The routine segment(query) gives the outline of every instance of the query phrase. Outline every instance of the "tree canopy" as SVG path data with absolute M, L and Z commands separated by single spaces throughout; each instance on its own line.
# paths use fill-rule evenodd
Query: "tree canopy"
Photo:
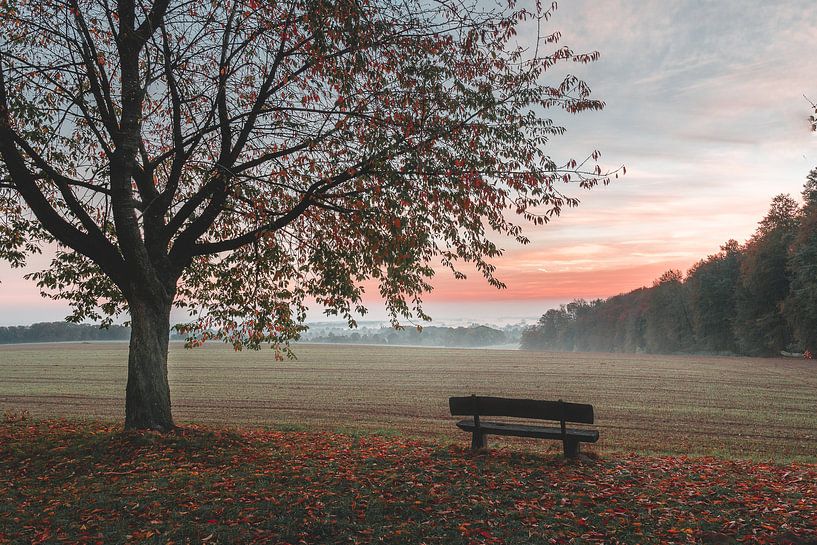
M 22 0 L 2 4 L 0 66 L 0 257 L 22 267 L 27 256 L 54 242 L 59 248 L 50 268 L 31 276 L 49 296 L 68 300 L 74 308 L 71 320 L 104 319 L 127 311 L 132 327 L 127 406 L 167 407 L 157 417 L 153 408 L 125 420 L 128 425 L 164 428 L 171 425 L 166 372 L 168 321 L 172 305 L 191 310 L 191 321 L 183 327 L 193 346 L 216 336 L 238 347 L 270 343 L 283 353 L 301 329 L 309 299 L 351 322 L 363 311 L 363 283 L 373 279 L 394 321 L 411 317 L 427 318 L 421 303 L 438 265 L 462 278 L 462 263 L 472 263 L 491 285 L 502 286 L 491 260 L 502 253 L 493 233 L 527 242 L 518 218 L 541 224 L 578 201 L 567 183 L 589 188 L 610 178 L 598 165 L 599 154 L 557 161 L 547 153 L 546 143 L 565 129 L 542 114 L 553 108 L 573 113 L 603 108 L 584 82 L 572 75 L 548 77 L 557 64 L 592 62 L 598 53 L 575 53 L 543 29 L 554 7 L 484 7 L 481 2 L 306 0 L 216 2 L 156 0 L 153 4 L 123 0 L 114 4 L 97 0 Z M 519 29 L 531 36 L 526 47 L 516 42 Z

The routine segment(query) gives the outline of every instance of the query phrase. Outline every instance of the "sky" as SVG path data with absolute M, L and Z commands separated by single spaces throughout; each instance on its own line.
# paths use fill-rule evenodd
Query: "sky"
M 668 269 L 686 269 L 730 239 L 747 240 L 775 195 L 786 192 L 798 197 L 808 171 L 817 166 L 817 135 L 808 131 L 809 99 L 817 100 L 817 1 L 563 0 L 545 30 L 562 32 L 561 44 L 578 51 L 600 51 L 600 61 L 569 70 L 584 79 L 607 107 L 601 112 L 586 112 L 576 116 L 554 116 L 569 132 L 553 141 L 550 150 L 553 159 L 583 158 L 598 148 L 604 167 L 626 166 L 627 174 L 605 187 L 579 193 L 581 204 L 545 226 L 526 228 L 531 243 L 522 247 L 509 240 L 499 240 L 506 254 L 496 261 L 498 277 L 509 286 L 504 291 L 491 288 L 477 273 L 460 282 L 442 272 L 434 279 L 435 291 L 427 297 L 426 310 L 440 323 L 514 323 L 522 320 L 533 321 L 549 308 L 576 298 L 606 297 L 644 286 Z M 23 273 L 0 262 L 0 326 L 62 319 L 69 311 L 63 303 L 41 299 L 34 284 L 21 278 Z M 386 318 L 381 302 L 370 298 L 370 319 Z M 29 271 L 48 266 L 45 257 L 31 260 Z M 314 308 L 309 319 L 321 320 L 319 309 Z M 530 43 L 530 35 L 522 32 L 520 42 Z

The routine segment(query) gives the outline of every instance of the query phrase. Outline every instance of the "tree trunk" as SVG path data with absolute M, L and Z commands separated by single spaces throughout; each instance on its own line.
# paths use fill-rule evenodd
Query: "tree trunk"
M 174 427 L 172 418 L 167 363 L 169 335 L 169 326 L 171 303 L 166 301 L 161 297 L 132 297 L 129 306 L 131 321 L 131 335 L 129 348 L 128 377 L 126 392 L 125 429 L 149 429 L 161 431 L 168 431 Z

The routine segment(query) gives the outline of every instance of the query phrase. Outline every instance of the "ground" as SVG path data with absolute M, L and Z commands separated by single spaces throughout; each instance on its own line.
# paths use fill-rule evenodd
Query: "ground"
M 0 346 L 0 543 L 102 543 L 451 544 L 667 543 L 817 545 L 817 376 L 813 362 L 773 359 L 531 353 L 515 351 L 422 349 L 323 345 L 296 347 L 300 360 L 276 363 L 269 352 L 236 354 L 218 344 L 194 352 L 172 347 L 170 365 L 174 412 L 181 429 L 171 434 L 121 432 L 126 344 Z M 557 441 L 491 439 L 491 450 L 473 454 L 466 448 L 470 438 L 456 429 L 447 409 L 447 396 L 472 393 L 594 403 L 601 440 L 580 461 L 564 461 Z
M 372 434 L 357 435 L 251 429 L 229 431 L 195 427 L 167 435 L 121 432 L 118 427 L 78 421 L 10 421 L 0 425 L 0 543 L 136 543 L 419 544 L 676 543 L 814 545 L 817 541 L 817 466 L 793 463 L 785 465 L 676 456 L 610 455 L 576 462 L 508 449 L 474 455 L 462 446 Z
M 170 355 L 170 379 L 176 422 L 330 431 L 398 433 L 416 438 L 468 442 L 465 434 L 456 429 L 447 407 L 448 396 L 476 394 L 573 401 L 594 404 L 600 440 L 593 448 L 597 452 L 666 453 L 763 460 L 817 462 L 817 362 L 792 359 L 775 359 L 615 354 L 571 354 L 526 352 L 509 350 L 469 350 L 359 346 L 297 345 L 297 361 L 275 362 L 271 351 L 237 353 L 215 342 L 192 352 L 174 343 Z M 127 344 L 121 343 L 0 346 L 0 410 L 27 410 L 36 418 L 83 416 L 119 423 L 123 418 Z M 556 453 L 561 447 L 553 442 L 496 440 L 492 444 Z

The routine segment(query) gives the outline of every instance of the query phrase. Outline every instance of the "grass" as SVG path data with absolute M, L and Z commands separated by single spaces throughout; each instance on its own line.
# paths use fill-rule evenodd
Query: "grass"
M 189 352 L 174 343 L 169 361 L 174 414 L 179 423 L 215 423 L 231 426 L 265 426 L 287 430 L 314 430 L 394 434 L 467 443 L 466 435 L 456 429 L 446 407 L 448 396 L 473 393 L 593 403 L 601 436 L 595 452 L 635 452 L 643 454 L 674 454 L 777 461 L 817 462 L 817 364 L 801 360 L 652 355 L 535 353 L 507 350 L 476 350 L 358 346 L 301 345 L 296 348 L 298 361 L 275 362 L 270 351 L 237 353 L 217 343 Z M 28 410 L 34 418 L 86 417 L 113 422 L 122 421 L 127 346 L 123 343 L 0 346 L 0 410 Z M 542 452 L 557 452 L 561 446 L 553 442 L 492 439 L 493 446 L 507 445 Z
M 392 436 L 250 429 L 230 430 L 194 426 L 171 434 L 123 433 L 114 425 L 74 420 L 25 420 L 0 423 L 0 544 L 47 543 L 216 543 L 461 545 L 549 543 L 664 544 L 668 543 L 817 545 L 817 466 L 798 464 L 766 464 L 710 458 L 619 456 L 595 457 L 576 462 L 509 449 L 474 455 L 461 446 Z

